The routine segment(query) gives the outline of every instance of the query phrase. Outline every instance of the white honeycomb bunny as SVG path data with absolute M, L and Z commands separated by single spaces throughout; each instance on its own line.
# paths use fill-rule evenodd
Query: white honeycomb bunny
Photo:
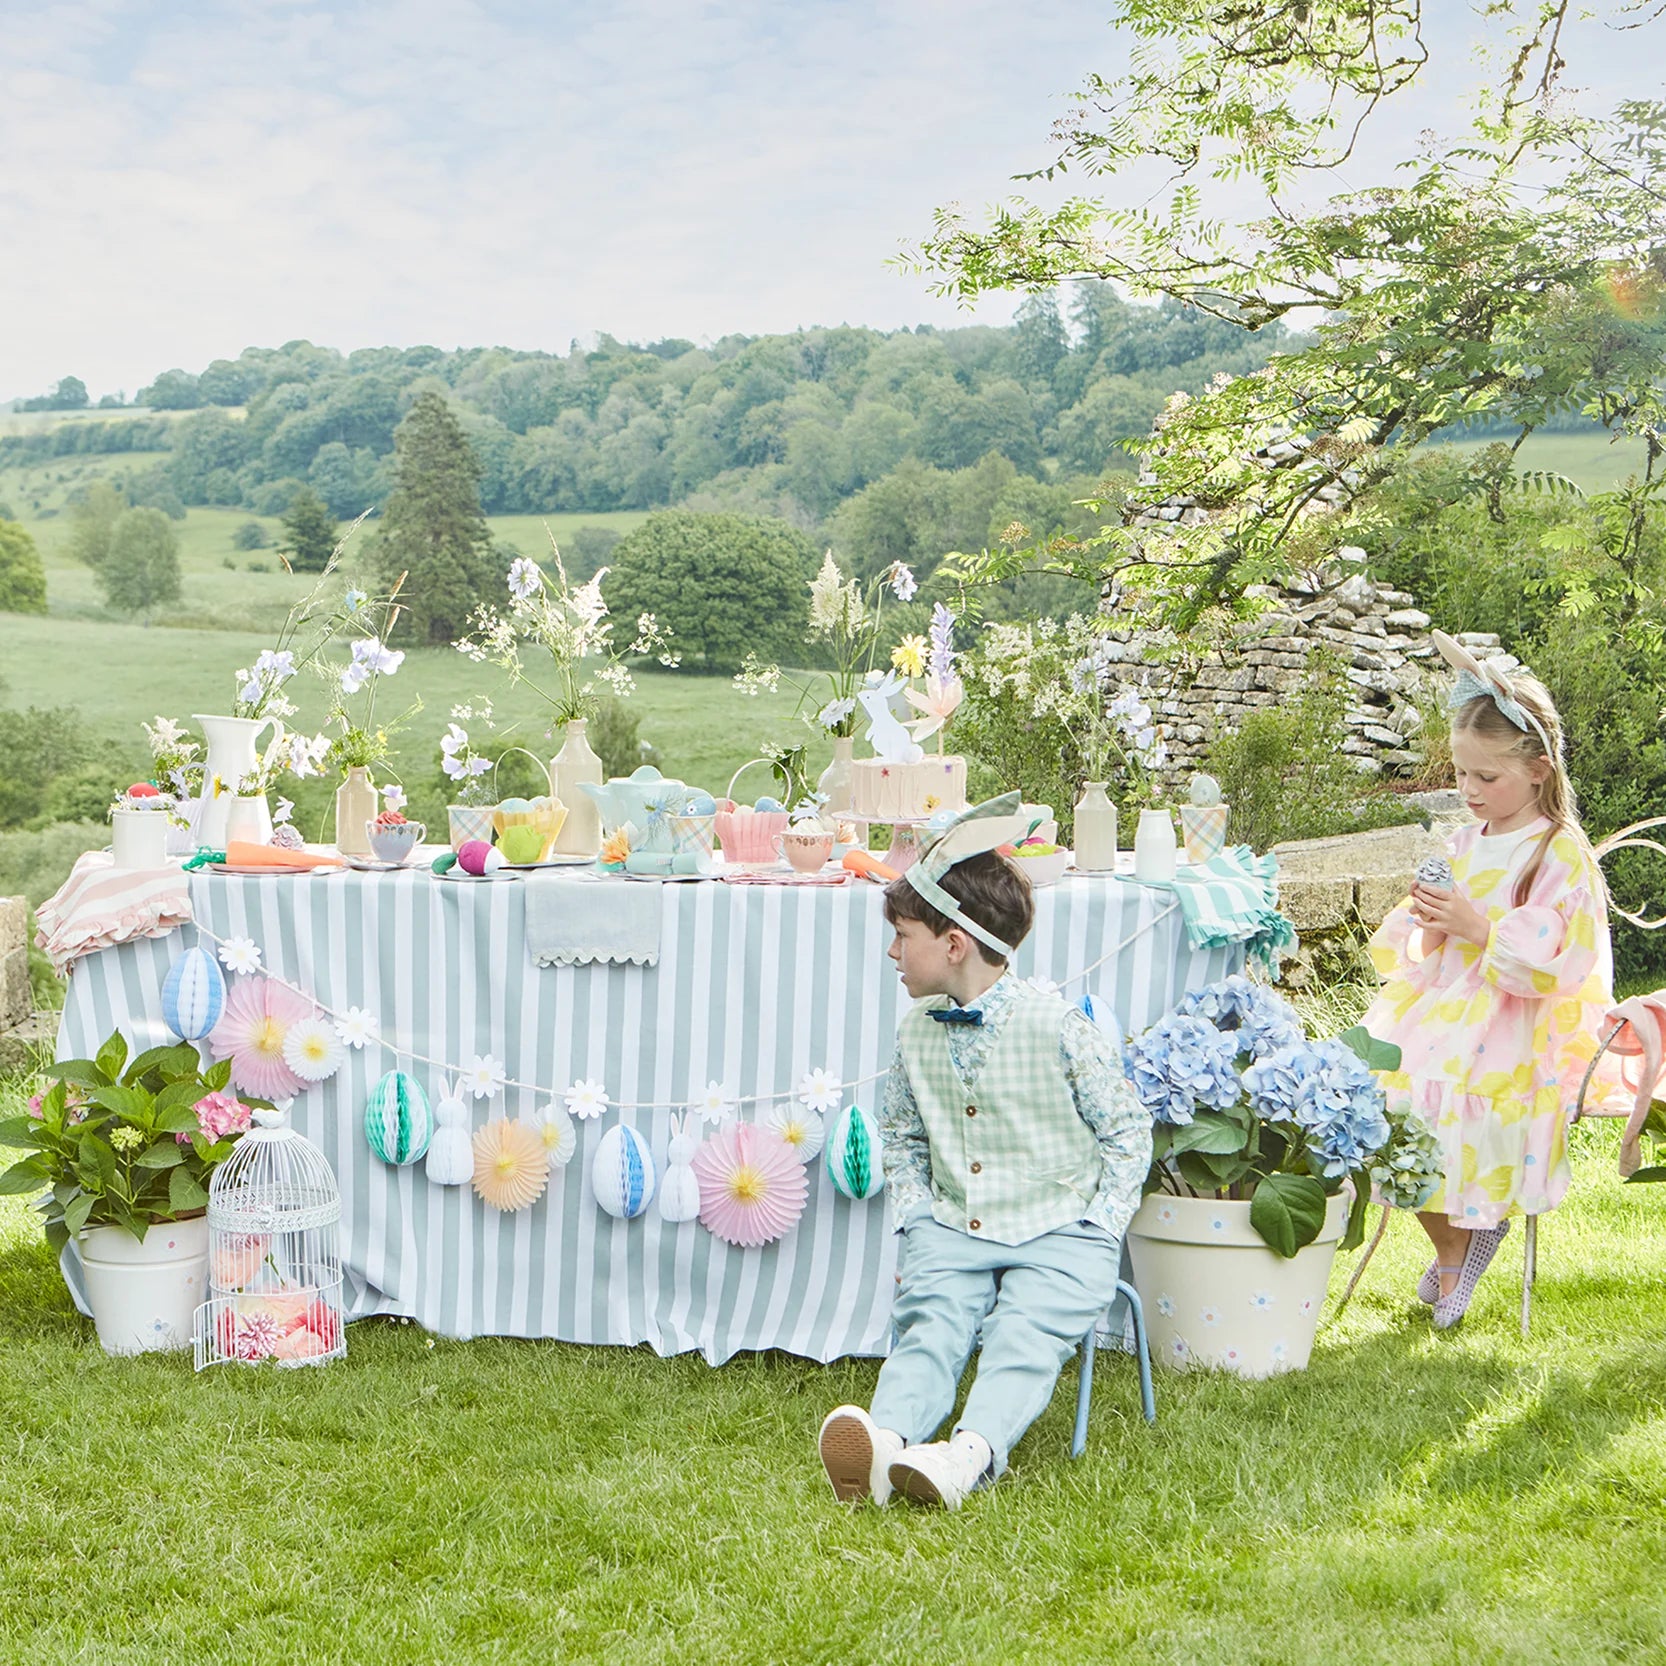
M 691 1163 L 701 1143 L 699 1134 L 689 1132 L 689 1118 L 686 1114 L 671 1118 L 672 1135 L 668 1146 L 667 1165 L 658 1193 L 658 1206 L 663 1220 L 679 1223 L 695 1219 L 699 1214 L 700 1202 L 697 1182 Z
M 469 1110 L 462 1096 L 461 1084 L 446 1079 L 440 1083 L 440 1097 L 435 1108 L 435 1130 L 426 1155 L 426 1177 L 430 1183 L 444 1186 L 465 1184 L 473 1177 L 474 1157 L 469 1125 Z

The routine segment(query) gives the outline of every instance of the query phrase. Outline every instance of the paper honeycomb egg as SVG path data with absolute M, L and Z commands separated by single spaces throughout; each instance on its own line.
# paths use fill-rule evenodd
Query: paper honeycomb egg
M 197 946 L 186 951 L 174 961 L 165 978 L 162 993 L 163 1016 L 170 1030 L 187 1041 L 196 1041 L 207 1035 L 218 1022 L 224 1007 L 226 988 L 224 977 L 214 957 L 203 947 Z
M 826 1143 L 824 1161 L 829 1178 L 842 1195 L 857 1200 L 873 1197 L 883 1188 L 884 1181 L 877 1124 L 871 1115 L 859 1106 L 850 1105 L 835 1118 Z
M 620 1124 L 609 1129 L 599 1141 L 591 1167 L 591 1184 L 597 1203 L 607 1214 L 624 1219 L 635 1219 L 645 1211 L 653 1195 L 656 1177 L 654 1163 L 646 1140 L 634 1127 Z
M 386 1073 L 372 1089 L 366 1102 L 364 1116 L 365 1133 L 372 1151 L 385 1162 L 396 1165 L 415 1163 L 427 1151 L 433 1132 L 433 1121 L 427 1097 L 418 1083 L 403 1071 L 394 1070 Z

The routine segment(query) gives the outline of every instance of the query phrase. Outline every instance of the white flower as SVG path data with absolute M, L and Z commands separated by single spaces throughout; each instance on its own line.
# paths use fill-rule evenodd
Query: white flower
M 241 703 L 248 704 L 254 704 L 259 701 L 264 691 L 264 686 L 260 680 L 251 679 L 240 687 L 238 698 Z
M 296 1076 L 307 1082 L 320 1082 L 337 1072 L 345 1057 L 345 1049 L 331 1024 L 322 1017 L 310 1017 L 291 1025 L 283 1040 L 283 1059 Z
M 403 788 L 396 784 L 390 784 L 382 787 L 381 792 L 387 812 L 397 812 L 403 809 L 407 801 L 406 795 Z
M 535 562 L 524 557 L 516 559 L 510 566 L 507 577 L 507 583 L 510 594 L 517 601 L 525 602 L 542 586 L 542 573 Z
M 575 1082 L 569 1086 L 564 1095 L 567 1110 L 580 1120 L 589 1120 L 600 1116 L 608 1108 L 609 1100 L 602 1082 L 586 1079 Z
M 171 719 L 158 715 L 154 726 L 144 724 L 153 749 L 175 745 L 184 739 L 184 731 Z
M 1219 1323 L 1220 1315 L 1218 1309 L 1211 1306 L 1206 1306 L 1200 1310 L 1199 1316 L 1202 1323 L 1206 1326 L 1212 1327 Z
M 283 825 L 288 823 L 292 820 L 294 808 L 293 802 L 280 796 L 273 814 L 274 825 Z
M 335 1026 L 337 1035 L 345 1045 L 358 1049 L 378 1039 L 378 1025 L 374 1016 L 367 1010 L 355 1006 L 350 1008 L 337 1019 Z
M 824 728 L 833 729 L 855 711 L 856 703 L 852 697 L 828 702 L 818 714 L 818 721 Z
M 346 592 L 344 600 L 346 609 L 349 613 L 357 612 L 365 605 L 369 598 L 366 592 L 356 589 L 350 589 Z
M 1157 1299 L 1157 1310 L 1162 1317 L 1172 1317 L 1175 1311 L 1175 1304 L 1171 1296 L 1164 1294 L 1160 1294 Z
M 239 937 L 226 940 L 219 946 L 218 957 L 226 968 L 234 973 L 251 974 L 260 970 L 262 962 L 261 951 L 251 938 Z
M 903 562 L 899 561 L 894 563 L 888 573 L 887 578 L 898 600 L 906 603 L 913 598 L 918 588 L 917 583 L 910 569 Z
M 343 671 L 340 678 L 340 685 L 342 692 L 348 695 L 356 694 L 368 682 L 371 675 L 370 667 L 356 661 L 347 666 Z
M 275 686 L 295 676 L 296 668 L 292 651 L 262 651 L 255 661 L 254 670 L 256 676 L 264 676 Z
M 690 1095 L 689 1107 L 704 1124 L 720 1124 L 729 1119 L 734 1109 L 734 1099 L 720 1082 L 713 1080 L 708 1083 L 703 1091 L 698 1091 Z
M 490 1098 L 496 1095 L 504 1084 L 506 1077 L 505 1066 L 490 1055 L 472 1055 L 462 1075 L 462 1086 L 475 1098 Z
M 837 1110 L 842 1094 L 842 1085 L 832 1073 L 823 1067 L 817 1067 L 800 1080 L 798 1096 L 809 1108 L 818 1113 L 824 1114 Z
M 1268 1311 L 1275 1305 L 1276 1297 L 1270 1292 L 1262 1290 L 1252 1293 L 1249 1299 L 1250 1306 L 1257 1311 Z

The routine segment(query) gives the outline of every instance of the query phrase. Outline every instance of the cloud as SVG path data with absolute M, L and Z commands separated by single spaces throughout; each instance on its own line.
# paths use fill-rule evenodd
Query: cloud
M 0 270 L 0 314 L 9 326 L 0 397 L 41 391 L 65 373 L 129 393 L 159 371 L 301 336 L 335 345 L 498 343 L 556 349 L 602 329 L 624 338 L 705 337 L 846 321 L 888 326 L 966 316 L 884 262 L 949 199 L 977 204 L 1008 192 L 1008 175 L 1046 160 L 1048 127 L 1086 71 L 1115 69 L 1115 42 L 1089 7 L 1014 8 L 1007 0 L 626 0 L 595 8 L 560 0 L 69 0 L 9 0 L 7 98 L 0 102 L 0 232 L 13 255 Z M 1004 319 L 1012 302 L 994 297 L 979 316 Z

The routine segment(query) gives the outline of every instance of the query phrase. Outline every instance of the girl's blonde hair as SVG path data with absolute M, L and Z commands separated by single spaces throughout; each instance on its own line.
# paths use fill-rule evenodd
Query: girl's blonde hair
M 1549 692 L 1541 682 L 1528 674 L 1510 676 L 1510 691 L 1543 732 L 1520 729 L 1506 717 L 1489 695 L 1476 696 L 1457 708 L 1451 718 L 1452 734 L 1472 733 L 1495 745 L 1499 751 L 1530 763 L 1541 758 L 1549 759 L 1550 771 L 1539 785 L 1538 807 L 1550 823 L 1514 886 L 1513 905 L 1520 908 L 1531 890 L 1557 832 L 1568 831 L 1588 856 L 1593 885 L 1601 892 L 1600 865 L 1578 821 L 1576 792 L 1565 765 L 1563 727 Z

